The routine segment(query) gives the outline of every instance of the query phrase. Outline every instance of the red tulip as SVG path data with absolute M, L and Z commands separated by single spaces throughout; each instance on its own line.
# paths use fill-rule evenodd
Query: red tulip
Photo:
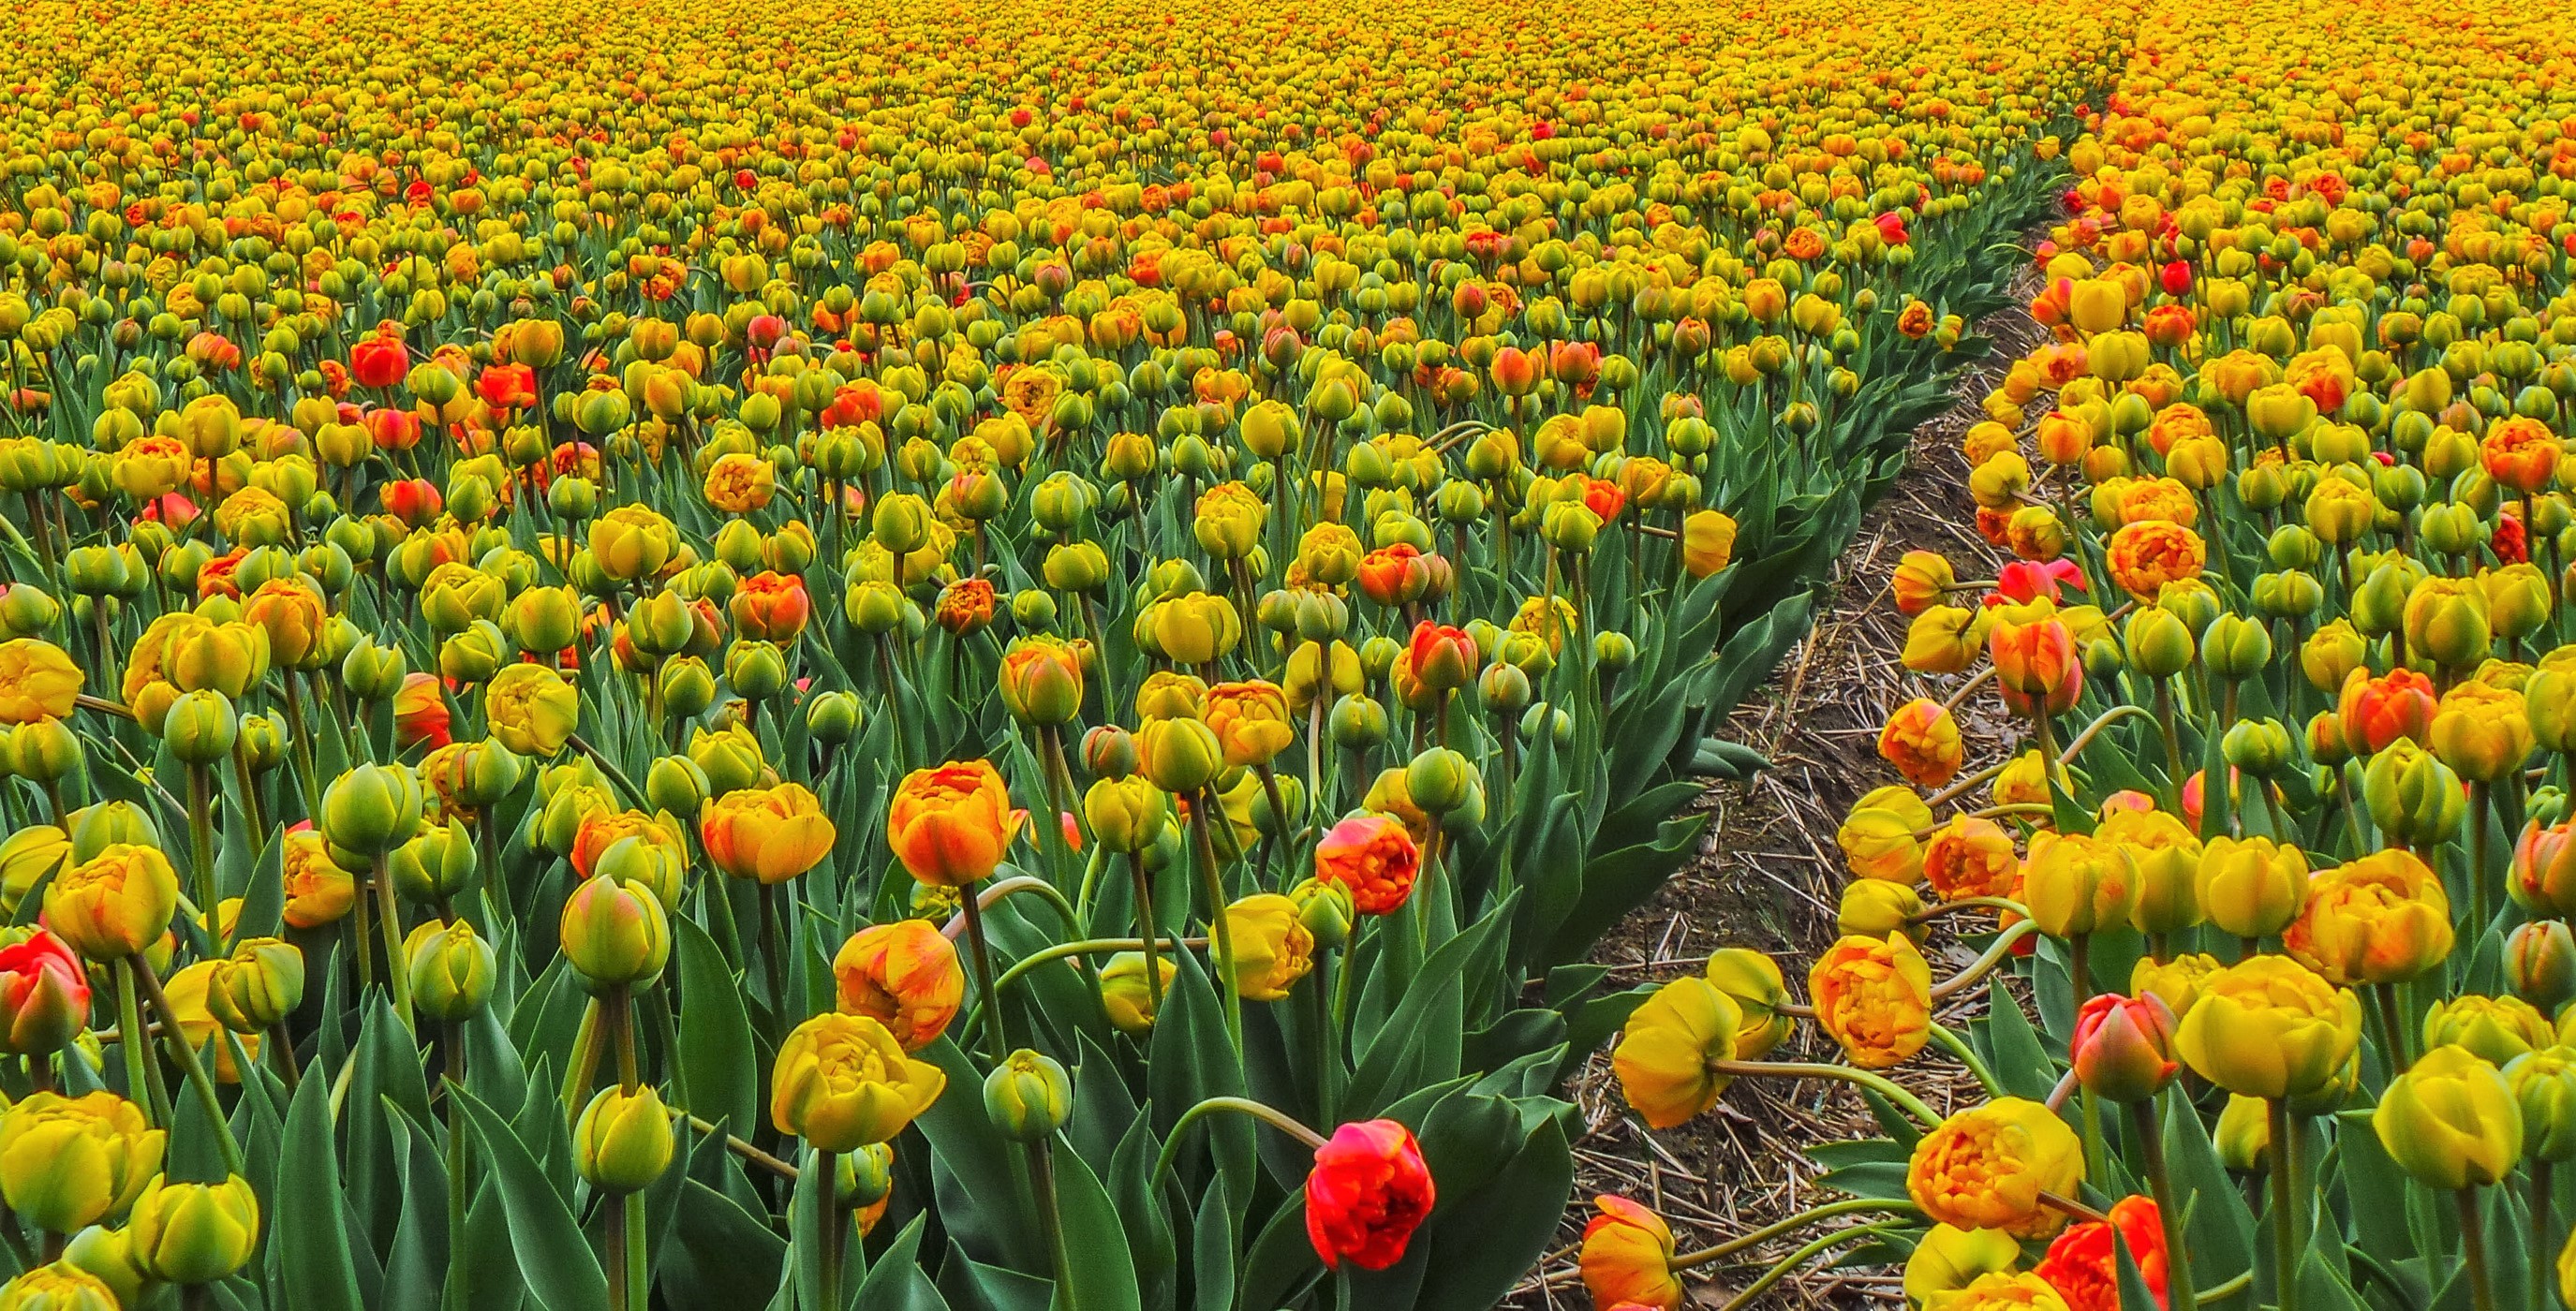
M 1342 1125 L 1315 1154 L 1315 1165 L 1305 1184 L 1307 1230 L 1316 1252 L 1327 1266 L 1337 1268 L 1344 1258 L 1367 1270 L 1384 1270 L 1402 1259 L 1411 1235 L 1431 1211 L 1435 1200 L 1434 1182 L 1411 1131 L 1398 1122 L 1381 1119 Z
M 350 371 L 353 378 L 360 386 L 382 389 L 394 387 L 402 382 L 410 368 L 409 350 L 400 339 L 387 335 L 375 335 L 357 345 L 351 350 Z

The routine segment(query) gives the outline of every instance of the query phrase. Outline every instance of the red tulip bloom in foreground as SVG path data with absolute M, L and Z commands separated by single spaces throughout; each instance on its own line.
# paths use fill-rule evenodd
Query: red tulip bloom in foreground
M 46 1055 L 59 1048 L 78 1033 L 90 1010 L 90 989 L 85 968 L 68 944 L 41 927 L 24 940 L 0 949 L 0 1050 L 22 1055 Z
M 1411 1235 L 1431 1210 L 1435 1199 L 1434 1183 L 1411 1131 L 1398 1122 L 1383 1119 L 1344 1124 L 1315 1153 L 1315 1163 L 1306 1183 L 1306 1222 L 1311 1243 L 1326 1266 L 1336 1268 L 1346 1259 L 1366 1270 L 1382 1270 L 1402 1259 Z

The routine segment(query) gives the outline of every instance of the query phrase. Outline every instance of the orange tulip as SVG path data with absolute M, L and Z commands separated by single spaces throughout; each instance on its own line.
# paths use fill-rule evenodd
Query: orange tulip
M 923 920 L 910 919 L 864 928 L 847 939 L 832 961 L 839 1012 L 872 1018 L 884 1024 L 906 1051 L 916 1051 L 937 1040 L 953 1020 L 963 1000 L 965 980 L 955 947 L 936 927 Z
M 913 771 L 900 784 L 890 806 L 887 834 L 890 847 L 917 881 L 935 886 L 964 887 L 991 874 L 1007 852 L 1019 823 L 1001 776 L 989 761 L 979 759 Z

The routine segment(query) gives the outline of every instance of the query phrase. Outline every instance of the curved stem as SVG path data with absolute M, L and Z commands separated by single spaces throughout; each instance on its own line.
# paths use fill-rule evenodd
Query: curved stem
M 1033 893 L 1048 901 L 1059 914 L 1068 932 L 1081 932 L 1079 916 L 1071 901 L 1054 885 L 1043 879 L 1028 875 L 1014 875 L 994 881 L 978 892 L 976 899 L 978 909 L 989 909 L 1004 897 L 1021 892 Z M 953 942 L 966 932 L 969 916 L 962 907 L 942 928 L 942 934 Z
M 2108 1222 L 2109 1218 L 2106 1214 L 2076 1199 L 2044 1191 L 2039 1194 L 2042 1204 L 2081 1221 L 2090 1222 Z
M 1906 923 L 1911 924 L 1925 923 L 1956 912 L 1972 909 L 1992 909 L 2008 913 L 2026 920 L 2030 914 L 2025 904 L 2008 898 L 1978 896 L 1954 899 L 1940 903 L 1920 913 L 1907 918 Z
M 645 793 L 608 757 L 579 734 L 573 734 L 568 737 L 569 744 L 589 759 L 638 805 L 649 805 Z
M 1768 1269 L 1761 1277 L 1724 1305 L 1721 1311 L 1739 1311 L 1751 1305 L 1795 1268 L 1828 1248 L 1863 1237 L 1874 1237 L 1900 1225 L 1900 1221 L 1890 1220 L 1844 1228 L 1810 1242 Z
M 2076 735 L 2056 758 L 2057 765 L 2067 765 L 2103 730 L 2120 719 L 2130 717 L 2152 718 L 2152 712 L 2146 708 L 2132 704 L 2125 704 L 2109 709 L 2095 719 Z
M 1019 959 L 999 975 L 994 985 L 997 994 L 1006 991 L 1012 983 L 1044 964 L 1073 957 L 1108 952 L 1168 950 L 1177 951 L 1184 948 L 1205 946 L 1206 938 L 1164 938 L 1152 942 L 1139 938 L 1091 938 L 1047 946 Z
M 1324 1136 L 1276 1108 L 1247 1098 L 1219 1096 L 1205 1099 L 1193 1105 L 1176 1121 L 1154 1167 L 1149 1183 L 1157 1185 L 1170 1170 L 1189 1129 L 1199 1120 L 1218 1111 L 1230 1110 L 1250 1115 L 1298 1139 L 1314 1149 L 1322 1149 L 1328 1141 Z
M 131 958 L 131 970 L 144 995 L 162 1019 L 165 1035 L 179 1056 L 182 1069 L 205 1113 L 218 1130 L 218 1144 L 229 1174 L 240 1175 L 245 1171 L 241 1150 L 223 1110 L 213 1079 L 184 1035 L 180 1019 L 146 957 L 139 954 Z
M 1874 1211 L 1912 1212 L 1916 1209 L 1910 1201 L 1883 1199 L 1854 1198 L 1821 1205 L 1714 1246 L 1678 1255 L 1667 1263 L 1670 1269 L 1678 1271 L 1713 1262 L 1812 1223 L 1842 1215 Z
M 2024 919 L 2005 929 L 1978 959 L 1956 975 L 1932 987 L 1929 995 L 1938 1002 L 1974 984 L 2008 958 L 2014 944 L 2038 931 L 2035 922 Z
M 1777 1062 L 1756 1062 L 1725 1060 L 1708 1062 L 1708 1068 L 1713 1072 L 1735 1077 L 1808 1077 L 1832 1079 L 1856 1084 L 1879 1094 L 1927 1127 L 1939 1126 L 1943 1118 L 1914 1095 L 1885 1077 L 1855 1067 L 1815 1063 Z
M 1961 1061 L 1977 1079 L 1989 1097 L 2001 1097 L 2007 1095 L 1996 1077 L 1986 1064 L 1957 1033 L 1936 1021 L 1930 1024 L 1929 1031 L 1933 1040 Z

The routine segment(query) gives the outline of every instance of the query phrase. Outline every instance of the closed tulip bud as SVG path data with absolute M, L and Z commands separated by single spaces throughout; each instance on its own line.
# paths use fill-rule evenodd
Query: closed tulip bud
M 1044 1140 L 1054 1134 L 1070 1117 L 1072 1092 L 1071 1081 L 1063 1066 L 1048 1055 L 1024 1048 L 1013 1052 L 987 1076 L 982 1090 L 987 1118 L 1004 1137 L 1022 1144 Z
M 466 920 L 459 919 L 443 923 L 432 921 L 416 926 L 405 942 L 406 965 L 413 1003 L 427 1015 L 446 1021 L 463 1021 L 480 1012 L 490 997 L 495 980 L 495 953 Z
M 2188 667 L 2195 654 L 2196 645 L 2189 627 L 2176 615 L 2157 607 L 2144 607 L 2134 612 L 2126 623 L 2123 635 L 2128 662 L 2132 671 L 2146 678 L 2170 678 Z
M 2071 1045 L 2074 1073 L 2086 1091 L 2121 1104 L 2150 1100 L 2168 1084 L 2181 1067 L 2171 1051 L 2177 1021 L 2163 1000 L 2149 992 L 2134 999 L 2107 993 L 2090 998 L 2079 1008 Z
M 2210 624 L 2201 639 L 2202 659 L 2213 676 L 2233 680 L 2256 676 L 2268 666 L 2273 650 L 2268 628 L 2262 623 L 2232 614 L 2222 614 Z
M 1138 766 L 1138 749 L 1134 736 L 1122 727 L 1115 725 L 1100 725 L 1086 732 L 1081 740 L 1081 754 L 1086 771 L 1098 778 L 1115 779 L 1124 777 Z
M 1389 729 L 1387 712 L 1379 702 L 1362 694 L 1354 693 L 1343 696 L 1334 703 L 1328 718 L 1329 731 L 1336 745 L 1348 750 L 1367 750 L 1383 744 L 1387 740 Z
M 683 817 L 694 817 L 710 795 L 710 783 L 706 771 L 686 755 L 671 755 L 657 758 L 647 772 L 645 787 L 647 803 L 656 810 Z
M 209 1012 L 226 1027 L 240 1034 L 260 1033 L 276 1026 L 301 1005 L 306 979 L 303 953 L 292 944 L 276 938 L 253 938 L 238 943 L 231 956 L 218 965 L 209 981 L 207 1000 Z
M 143 1272 L 163 1282 L 194 1286 L 211 1283 L 244 1268 L 255 1251 L 260 1230 L 259 1205 L 250 1183 L 238 1174 L 218 1184 L 176 1183 L 156 1174 L 136 1200 L 127 1226 L 130 1258 Z
M 2324 603 L 2324 588 L 2315 578 L 2305 572 L 2280 572 L 2256 575 L 2251 597 L 2257 610 L 2268 619 L 2304 619 L 2316 613 Z
M 171 706 L 162 726 L 163 740 L 177 758 L 190 764 L 207 765 L 230 758 L 238 735 L 238 720 L 230 701 L 219 691 L 208 689 L 182 694 Z
M 89 978 L 80 960 L 63 940 L 39 927 L 22 940 L 0 948 L 0 1049 L 14 1055 L 46 1058 L 78 1034 L 86 1024 L 90 1003 Z
M 2428 1052 L 2388 1086 L 2372 1116 L 2372 1124 L 2389 1156 L 2419 1182 L 2439 1192 L 2495 1184 L 2507 1177 L 2523 1156 L 2524 1125 L 2513 1091 L 2497 1068 L 2461 1046 L 2442 1046 Z
M 2295 846 L 2258 836 L 2240 839 L 2222 836 L 2211 839 L 2203 848 L 2197 875 L 2201 900 L 2208 921 L 2227 934 L 2248 940 L 2277 935 L 2295 920 L 2307 901 L 2309 873 L 2304 854 Z
M 835 747 L 856 737 L 864 717 L 864 707 L 856 694 L 845 691 L 829 691 L 815 694 L 808 701 L 806 707 L 807 732 L 814 740 Z
M 1433 816 L 1443 815 L 1465 803 L 1474 784 L 1473 769 L 1463 754 L 1449 748 L 1433 747 L 1418 754 L 1408 764 L 1405 771 L 1407 794 L 1416 807 Z
M 1296 905 L 1299 920 L 1310 935 L 1316 950 L 1338 949 L 1347 943 L 1356 921 L 1357 913 L 1353 896 L 1348 887 L 1337 880 L 1310 877 L 1292 888 L 1287 897 Z
M 2364 771 L 2363 796 L 2374 825 L 2390 839 L 2427 848 L 2457 832 L 2466 808 L 2461 778 L 2442 761 L 2405 738 L 2373 756 Z
M 2213 1137 L 2222 1164 L 2231 1171 L 2248 1174 L 2267 1170 L 2270 1157 L 2269 1107 L 2262 1097 L 2235 1094 L 2230 1096 L 2217 1121 Z
M 561 948 L 589 988 L 599 993 L 649 982 L 659 976 L 667 960 L 670 946 L 666 917 L 660 904 L 651 894 L 608 876 L 585 879 L 564 904 L 560 926 Z
M 1084 796 L 1083 810 L 1088 827 L 1106 850 L 1122 853 L 1141 853 L 1153 847 L 1170 821 L 1169 797 L 1141 776 L 1128 775 L 1119 777 L 1103 777 L 1093 783 Z
M 746 700 L 763 701 L 779 695 L 787 686 L 788 678 L 784 655 L 776 644 L 764 641 L 744 640 L 735 642 L 727 652 L 724 664 L 725 683 Z
M 600 1090 L 583 1109 L 572 1134 L 575 1165 L 582 1178 L 594 1188 L 610 1196 L 641 1191 L 665 1174 L 673 1158 L 675 1142 L 670 1115 L 657 1092 L 650 1084 L 640 1084 L 631 1090 L 614 1086 Z
M 475 840 L 461 820 L 451 818 L 444 826 L 425 826 L 417 836 L 391 852 L 387 862 L 397 890 L 405 897 L 426 904 L 440 904 L 475 885 L 479 868 Z
M 1157 1017 L 1156 1000 L 1167 994 L 1177 967 L 1168 954 L 1159 954 L 1155 962 L 1159 978 L 1149 982 L 1146 972 L 1147 962 L 1142 952 L 1122 952 L 1112 956 L 1100 972 L 1099 983 L 1109 1020 L 1121 1032 L 1135 1037 L 1150 1033 Z
M 10 772 L 46 786 L 78 775 L 86 766 L 86 747 L 61 719 L 43 718 L 20 724 L 7 733 L 5 761 Z M 164 734 L 166 739 L 170 720 L 165 717 Z M 189 695 L 222 696 L 212 692 Z
M 341 677 L 351 693 L 363 701 L 380 701 L 391 697 L 400 689 L 409 667 L 399 646 L 380 646 L 371 638 L 361 638 L 343 660 Z
M 2561 753 L 2576 751 L 2576 668 L 2552 667 L 2545 663 L 2524 684 L 2523 697 L 2527 723 L 2537 746 L 2545 750 Z
M 324 790 L 321 829 L 333 846 L 364 856 L 385 855 L 410 839 L 420 826 L 424 799 L 419 780 L 409 766 L 364 764 L 344 773 Z
M 1214 781 L 1225 767 L 1223 750 L 1212 730 L 1203 722 L 1185 717 L 1148 720 L 1138 738 L 1140 756 L 1145 774 L 1158 787 L 1168 792 L 1190 797 Z
M 1910 922 L 1924 911 L 1922 900 L 1911 885 L 1880 879 L 1863 878 L 1846 883 L 1839 901 L 1836 922 L 1839 937 L 1859 936 L 1882 940 L 1891 934 L 1901 933 L 1920 944 L 1925 936 L 1925 927 Z
M 684 720 L 695 718 L 713 704 L 716 691 L 715 677 L 702 658 L 687 656 L 666 660 L 654 675 L 661 686 L 664 713 L 667 719 Z
M 2460 775 L 2473 781 L 2496 783 L 2519 775 L 2536 742 L 2525 712 L 2525 698 L 2520 693 L 2473 680 L 2458 685 L 2442 697 L 2429 727 L 2430 744 L 2441 761 Z
M 2242 720 L 2228 728 L 2222 738 L 2222 753 L 2231 766 L 2257 778 L 2267 779 L 2276 776 L 2289 766 L 2292 758 L 2293 744 L 2285 727 L 2276 720 Z
M 2563 920 L 2533 920 L 2517 927 L 2507 938 L 2504 954 L 2507 982 L 2517 996 L 2545 1013 L 2553 1013 L 2576 996 L 2576 937 Z
M 2576 1048 L 2553 1045 L 2515 1057 L 2501 1069 L 2515 1100 L 2523 1126 L 2525 1154 L 2534 1162 L 2557 1163 L 2576 1158 Z
M 2404 634 L 2411 651 L 2419 652 L 2446 669 L 2468 668 L 2489 657 L 2493 635 L 2485 592 L 2472 580 L 2428 576 L 2416 585 L 2406 599 L 2402 615 Z
M 836 1184 L 839 1204 L 846 1209 L 865 1211 L 879 1206 L 890 1196 L 894 1182 L 892 1174 L 893 1156 L 891 1147 L 886 1144 L 873 1144 L 851 1152 L 839 1154 Z
M 2125 924 L 2140 892 L 2133 858 L 2122 845 L 2079 834 L 2067 834 L 2036 841 L 2025 874 L 2025 897 L 2042 932 L 2061 938 L 2115 928 Z
M 76 1307 L 112 1311 L 116 1308 L 141 1306 L 150 1288 L 150 1276 L 137 1266 L 133 1252 L 131 1230 L 92 1225 L 69 1238 L 60 1262 L 20 1277 L 30 1282 L 24 1289 L 14 1281 L 10 1289 L 0 1289 L 0 1306 L 17 1311 L 73 1311 Z M 48 1274 L 66 1278 L 84 1273 L 113 1294 L 114 1301 L 103 1304 L 88 1300 L 96 1296 L 95 1290 L 39 1281 Z M 42 1290 L 44 1296 L 22 1301 L 10 1301 L 15 1294 Z
M 2552 1045 L 2557 1038 L 2548 1019 L 2529 1003 L 2517 997 L 2466 995 L 2447 1000 L 2426 1013 L 2421 1032 L 2427 1049 L 2455 1043 L 2498 1067 L 2527 1052 Z

